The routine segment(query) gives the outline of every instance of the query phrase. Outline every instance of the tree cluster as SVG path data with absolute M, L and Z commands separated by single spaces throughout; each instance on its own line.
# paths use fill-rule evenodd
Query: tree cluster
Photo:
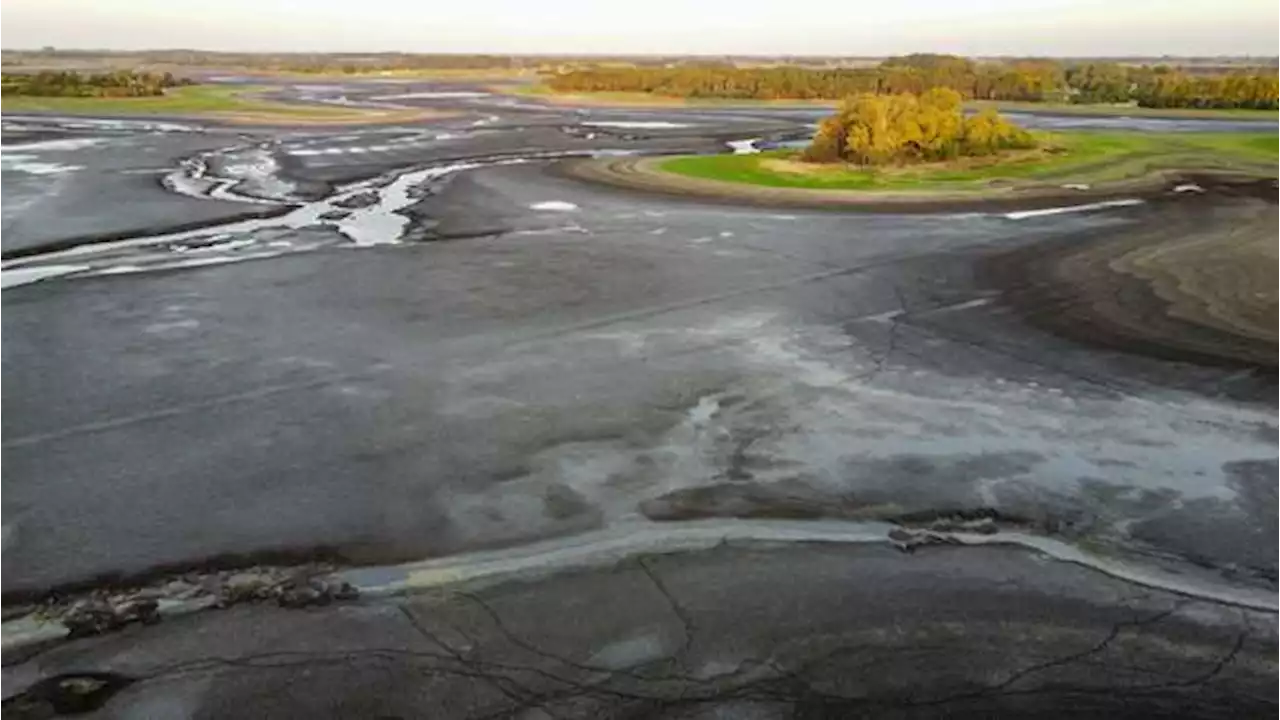
M 794 99 L 820 99 L 841 97 L 862 92 L 878 92 L 878 78 L 875 70 L 818 70 L 795 67 L 761 68 L 691 67 L 653 68 L 623 67 L 598 67 L 576 70 L 551 76 L 547 82 L 552 89 L 561 92 L 634 92 L 673 97 L 763 99 L 785 98 Z
M 962 109 L 963 98 L 955 90 L 935 87 L 918 96 L 910 94 L 888 95 L 863 94 L 846 99 L 835 114 L 820 122 L 818 132 L 801 157 L 810 162 L 846 162 L 869 166 L 943 161 L 965 156 L 984 156 L 1011 149 L 1035 147 L 1036 142 L 1030 134 L 990 110 L 966 118 Z
M 1137 87 L 1134 96 L 1139 106 L 1159 108 L 1242 108 L 1266 110 L 1278 109 L 1277 97 L 1280 92 L 1280 82 L 1275 74 L 1262 75 L 1235 74 L 1215 76 L 1198 76 L 1169 72 L 1155 74 Z
M 920 54 L 888 59 L 876 67 L 854 68 L 821 68 L 782 66 L 749 68 L 721 65 L 699 67 L 687 64 L 655 68 L 604 66 L 577 69 L 551 77 L 548 83 L 555 90 L 569 92 L 627 91 L 681 97 L 703 97 L 773 99 L 837 99 L 860 93 L 892 94 L 919 93 L 938 87 L 952 88 L 966 98 L 1021 100 L 1052 99 L 1062 82 L 1063 70 L 1053 61 L 1022 61 L 1007 65 L 999 64 L 979 65 L 968 59 L 949 55 Z
M 1130 66 L 1113 63 L 1067 64 L 1051 60 L 1017 60 L 995 63 L 981 63 L 951 55 L 918 54 L 888 59 L 876 67 L 835 69 L 788 66 L 751 68 L 725 66 L 621 67 L 580 68 L 555 75 L 547 81 L 552 89 L 563 92 L 639 92 L 672 97 L 746 99 L 837 99 L 860 93 L 882 94 L 921 93 L 934 88 L 950 88 L 966 99 L 1095 103 L 1135 103 L 1152 107 L 1229 107 L 1271 109 L 1277 108 L 1276 72 L 1240 71 L 1204 76 L 1180 73 L 1163 66 Z
M 167 88 L 191 84 L 191 80 L 177 78 L 170 73 L 151 73 L 122 70 L 107 73 L 85 74 L 68 71 L 44 71 L 36 73 L 5 73 L 0 76 L 0 91 L 5 95 L 72 97 L 137 97 L 162 95 Z

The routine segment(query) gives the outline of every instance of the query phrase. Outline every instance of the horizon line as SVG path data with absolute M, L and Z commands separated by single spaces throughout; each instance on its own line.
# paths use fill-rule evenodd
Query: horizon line
M 1013 53 L 993 54 L 965 54 L 916 50 L 896 53 L 884 53 L 864 55 L 837 53 L 755 52 L 631 52 L 611 53 L 589 52 L 506 52 L 486 50 L 454 51 L 369 50 L 365 51 L 311 50 L 225 50 L 190 47 L 116 48 L 96 47 L 42 46 L 26 48 L 4 48 L 0 53 L 56 53 L 65 52 L 88 53 L 137 53 L 194 52 L 247 55 L 271 54 L 278 55 L 388 55 L 467 56 L 474 55 L 516 57 L 591 57 L 614 58 L 649 57 L 714 57 L 737 58 L 775 58 L 780 57 L 819 58 L 878 59 L 914 55 L 934 55 L 967 58 L 1059 59 L 1265 59 L 1280 60 L 1280 55 L 1271 55 L 1248 53 L 1232 54 L 1178 54 L 1172 53 L 1150 54 L 1125 53 L 1038 55 Z

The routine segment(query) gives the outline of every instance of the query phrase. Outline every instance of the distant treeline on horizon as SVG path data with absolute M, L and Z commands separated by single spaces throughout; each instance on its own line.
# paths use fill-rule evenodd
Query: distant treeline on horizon
M 1129 103 L 1156 108 L 1223 108 L 1276 109 L 1280 84 L 1275 70 L 1255 67 L 1215 73 L 1192 72 L 1169 65 L 1125 65 L 1109 62 L 1069 62 L 1041 59 L 983 63 L 950 55 L 919 54 L 888 59 L 873 68 L 821 69 L 790 66 L 745 68 L 737 67 L 602 67 L 574 69 L 551 76 L 547 84 L 558 92 L 630 92 L 684 98 L 799 99 L 837 99 L 859 94 L 921 93 L 935 87 L 956 90 L 964 99 L 1038 102 Z
M 737 67 L 783 65 L 817 68 L 871 67 L 898 56 L 818 55 L 777 54 L 767 55 L 701 54 L 629 54 L 552 53 L 530 54 L 478 53 L 337 52 L 333 53 L 299 52 L 237 52 L 190 49 L 112 50 L 44 48 L 40 49 L 9 49 L 0 52 L 5 63 L 98 59 L 196 66 L 233 66 L 318 72 L 340 72 L 345 69 L 361 72 L 401 69 L 464 69 L 537 68 L 560 64 L 589 66 L 599 64 L 627 64 L 645 67 L 657 67 L 669 65 Z M 1023 61 L 1052 60 L 1072 64 L 1092 62 L 1128 65 L 1168 65 L 1189 71 L 1222 68 L 1264 68 L 1280 66 L 1280 56 L 1136 56 L 1026 57 L 1012 56 L 978 56 L 969 59 L 980 62 L 1009 63 Z M 958 57 L 922 53 L 906 56 Z
M 176 77 L 170 72 L 156 73 L 119 70 L 111 72 L 84 74 L 72 71 L 43 71 L 31 73 L 0 73 L 0 95 L 9 96 L 73 97 L 142 97 L 162 95 L 167 88 L 193 84 L 189 79 Z
M 887 58 L 776 56 L 631 56 L 375 53 L 239 53 L 174 50 L 116 52 L 47 49 L 36 51 L 5 50 L 1 55 L 7 70 L 74 69 L 100 62 L 104 66 L 133 68 L 163 66 L 234 68 L 250 71 L 341 74 L 443 70 L 539 71 L 553 90 L 564 92 L 630 92 L 682 98 L 767 99 L 838 99 L 857 94 L 920 93 L 936 87 L 953 89 L 966 99 L 1039 102 L 1132 103 L 1145 107 L 1277 109 L 1277 58 L 1101 58 L 1079 59 L 1012 58 L 978 60 L 951 55 L 923 53 Z

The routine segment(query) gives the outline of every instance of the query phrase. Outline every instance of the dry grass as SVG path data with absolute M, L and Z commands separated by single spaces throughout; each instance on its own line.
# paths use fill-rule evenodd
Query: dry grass
M 358 108 L 263 99 L 260 94 L 268 88 L 251 86 L 215 85 L 195 85 L 172 89 L 161 96 L 118 98 L 8 96 L 3 99 L 4 112 L 55 112 L 68 114 L 137 116 L 158 115 L 177 117 L 208 118 L 243 124 L 330 125 L 396 123 L 445 117 L 456 114 L 426 109 L 389 110 L 374 108 Z

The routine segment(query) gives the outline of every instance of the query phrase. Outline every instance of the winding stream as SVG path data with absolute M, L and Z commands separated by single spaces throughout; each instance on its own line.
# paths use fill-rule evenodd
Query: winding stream
M 325 199 L 303 203 L 289 197 L 294 185 L 279 176 L 280 168 L 265 145 L 250 147 L 238 146 L 187 159 L 161 181 L 166 188 L 182 195 L 259 205 L 294 206 L 279 216 L 217 223 L 198 229 L 142 236 L 110 242 L 86 245 L 3 263 L 5 289 L 49 278 L 125 274 L 259 259 L 344 243 L 365 247 L 400 243 L 411 220 L 401 212 L 421 199 L 431 184 L 455 173 L 479 168 L 561 158 L 620 155 L 631 151 L 611 150 L 531 153 L 493 157 L 393 171 L 374 178 L 344 185 Z M 248 154 L 249 160 L 227 166 L 240 171 L 222 176 L 212 174 L 210 158 Z

